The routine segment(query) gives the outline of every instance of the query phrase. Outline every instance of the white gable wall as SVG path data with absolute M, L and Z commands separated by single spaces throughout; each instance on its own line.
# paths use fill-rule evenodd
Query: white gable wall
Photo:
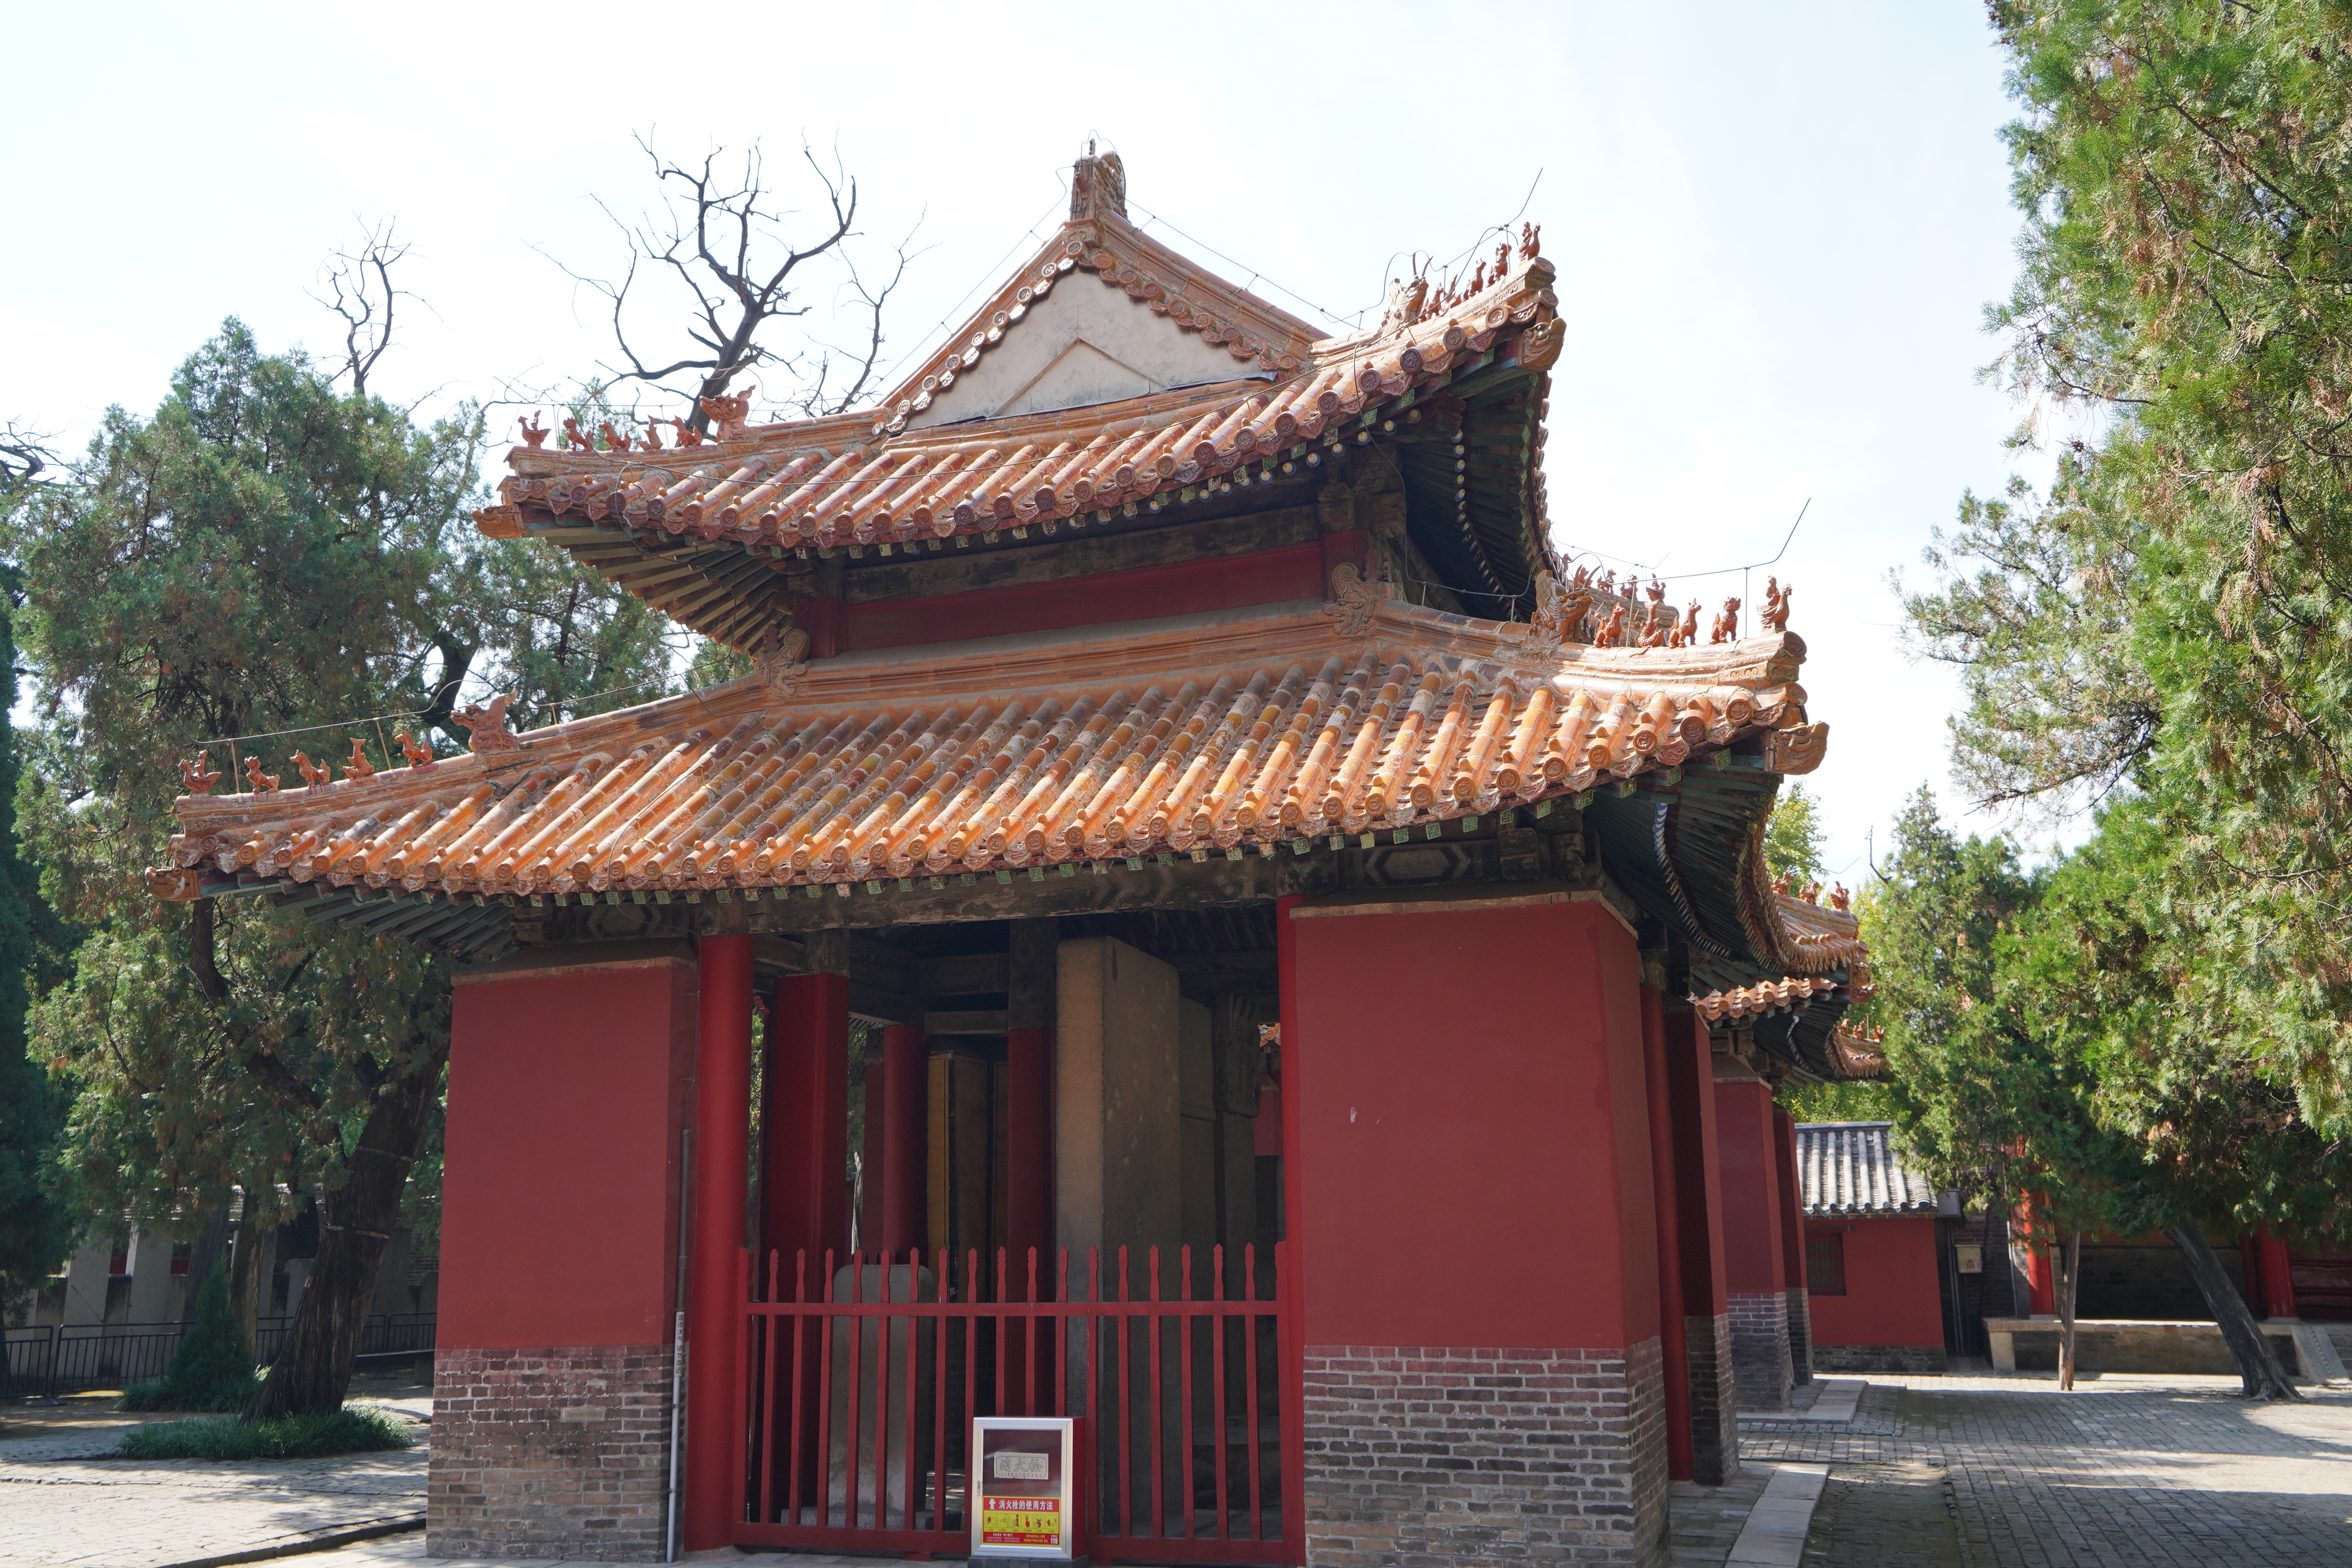
M 921 413 L 909 417 L 908 426 L 918 428 L 968 420 L 1088 405 L 1184 386 L 1237 379 L 1259 374 L 1251 361 L 1239 360 L 1151 311 L 1149 306 L 1084 274 L 1067 274 L 1044 299 L 1032 301 L 1023 320 L 1008 324 L 1001 340 Z

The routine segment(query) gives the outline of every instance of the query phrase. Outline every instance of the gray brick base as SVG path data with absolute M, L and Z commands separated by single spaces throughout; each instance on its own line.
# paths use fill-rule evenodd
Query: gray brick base
M 668 1424 L 669 1346 L 654 1345 L 509 1350 L 440 1349 L 435 1356 L 435 1405 L 427 1477 L 427 1554 L 434 1556 L 659 1562 L 663 1554 Z
M 1731 1294 L 1728 1299 L 1731 1342 L 1738 1408 L 1756 1410 L 1787 1409 L 1793 1381 L 1786 1293 L 1777 1291 Z
M 1811 1350 L 1810 1300 L 1808 1291 L 1801 1287 L 1786 1290 L 1792 1384 L 1797 1386 L 1808 1385 L 1813 1377 Z
M 1693 1434 L 1693 1481 L 1703 1486 L 1720 1486 L 1734 1479 L 1739 1471 L 1737 1396 L 1729 1319 L 1726 1316 L 1685 1318 Z
M 1663 1370 L 1657 1340 L 1627 1350 L 1308 1346 L 1305 1352 L 1305 1517 L 1307 1561 L 1320 1568 L 1433 1568 L 1486 1563 L 1622 1564 L 1627 1568 L 1663 1568 L 1669 1559 Z
M 1884 1346 L 1843 1346 L 1814 1345 L 1811 1350 L 1812 1365 L 1817 1373 L 1872 1373 L 1940 1374 L 1949 1372 L 1948 1353 L 1942 1347 Z

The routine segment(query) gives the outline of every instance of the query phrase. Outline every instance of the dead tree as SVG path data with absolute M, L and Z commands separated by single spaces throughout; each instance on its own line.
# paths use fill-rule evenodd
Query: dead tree
M 58 463 L 55 452 L 48 447 L 48 436 L 25 429 L 13 419 L 0 425 L 0 505 L 5 505 L 44 482 L 40 477 Z
M 583 274 L 557 261 L 575 282 L 605 297 L 621 363 L 603 365 L 611 384 L 634 380 L 682 399 L 684 421 L 699 434 L 709 428 L 702 400 L 724 395 L 739 376 L 769 366 L 789 387 L 763 387 L 770 400 L 810 416 L 845 411 L 867 392 L 881 355 L 884 310 L 911 258 L 903 241 L 886 265 L 861 269 L 856 252 L 858 184 L 837 164 L 830 174 L 805 146 L 802 155 L 823 194 L 822 210 L 794 236 L 795 213 L 772 205 L 761 149 L 756 142 L 745 153 L 740 175 L 719 173 L 723 149 L 713 149 L 696 167 L 671 162 L 640 137 L 637 142 L 652 163 L 661 200 L 658 208 L 633 225 L 599 202 L 628 242 L 628 261 L 617 280 Z M 856 338 L 847 346 L 811 342 L 788 353 L 761 336 L 779 320 L 807 318 L 817 307 L 806 295 L 819 262 L 838 266 L 855 302 Z M 644 308 L 640 272 L 669 277 L 685 294 L 685 344 L 669 354 L 639 349 L 647 341 L 675 341 L 667 315 L 653 339 L 633 335 L 630 322 Z
M 325 293 L 312 296 L 345 323 L 345 353 L 341 374 L 351 377 L 354 396 L 365 396 L 369 374 L 391 345 L 396 301 L 402 297 L 415 298 L 394 285 L 390 269 L 405 256 L 408 247 L 396 241 L 392 219 L 363 231 L 363 241 L 357 252 L 332 251 L 324 268 Z

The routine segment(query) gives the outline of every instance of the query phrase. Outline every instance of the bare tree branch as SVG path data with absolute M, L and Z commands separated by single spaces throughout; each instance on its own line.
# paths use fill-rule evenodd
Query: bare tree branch
M 26 429 L 13 419 L 0 425 L 0 508 L 16 500 L 19 494 L 43 482 L 40 476 L 58 461 L 49 444 L 50 435 Z
M 391 344 L 396 300 L 415 295 L 394 287 L 389 268 L 404 258 L 409 247 L 395 240 L 394 219 L 363 230 L 362 244 L 357 252 L 331 251 L 324 270 L 327 294 L 311 296 L 345 321 L 345 353 L 341 374 L 351 376 L 354 395 L 365 396 L 368 376 Z
M 614 382 L 636 381 L 688 402 L 684 425 L 698 435 L 709 431 L 711 416 L 703 401 L 724 396 L 738 378 L 764 365 L 796 385 L 777 400 L 808 414 L 842 412 L 866 392 L 880 354 L 882 311 L 911 258 L 905 243 L 898 246 L 888 285 L 874 291 L 865 285 L 851 252 L 860 197 L 856 182 L 838 163 L 829 172 L 804 145 L 802 155 L 822 193 L 824 204 L 813 221 L 772 205 L 762 153 L 756 142 L 744 154 L 740 174 L 728 175 L 719 170 L 723 149 L 714 149 L 696 165 L 672 162 L 638 136 L 662 198 L 658 211 L 632 225 L 598 202 L 628 243 L 628 258 L 617 279 L 582 272 L 550 256 L 568 278 L 604 297 L 621 363 L 601 366 Z M 803 269 L 828 257 L 844 266 L 866 323 L 856 349 L 825 349 L 814 355 L 784 353 L 761 337 L 772 321 L 807 317 L 814 307 L 803 299 Z M 666 356 L 644 353 L 628 330 L 633 293 L 643 296 L 641 268 L 672 278 L 684 295 L 684 345 Z M 837 395 L 826 391 L 836 353 L 858 367 L 848 387 Z

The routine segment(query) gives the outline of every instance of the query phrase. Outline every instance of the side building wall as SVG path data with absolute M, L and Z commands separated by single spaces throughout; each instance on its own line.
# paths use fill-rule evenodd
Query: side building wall
M 1558 892 L 1497 899 L 1490 886 L 1460 901 L 1353 894 L 1284 910 L 1280 924 L 1294 1315 L 1304 1357 L 1302 1438 L 1307 1562 L 1369 1564 L 1665 1563 L 1667 1468 L 1654 1210 L 1633 934 L 1607 905 Z
M 435 1412 L 427 1478 L 427 1552 L 434 1556 L 662 1561 L 677 1233 L 680 1131 L 687 1126 L 696 1038 L 697 971 L 691 952 L 645 945 L 631 949 L 541 951 L 528 968 L 492 969 L 460 977 L 452 1024 Z

